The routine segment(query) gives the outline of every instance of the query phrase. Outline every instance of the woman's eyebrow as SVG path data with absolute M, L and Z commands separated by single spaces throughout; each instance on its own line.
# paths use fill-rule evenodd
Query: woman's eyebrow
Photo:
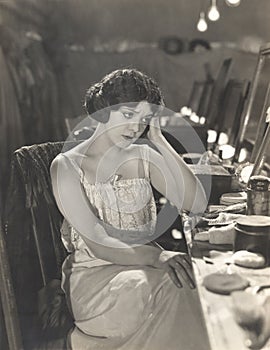
M 126 110 L 137 113 L 137 114 L 141 112 L 141 111 L 137 109 L 137 111 L 135 108 L 129 107 L 122 107 L 124 111 L 125 110 Z M 145 117 L 149 117 L 152 116 L 150 117 L 154 116 L 154 113 L 153 112 L 149 112 L 149 114 L 145 115 Z
M 140 111 L 130 107 L 122 107 L 123 109 L 131 111 L 137 113 L 141 112 Z

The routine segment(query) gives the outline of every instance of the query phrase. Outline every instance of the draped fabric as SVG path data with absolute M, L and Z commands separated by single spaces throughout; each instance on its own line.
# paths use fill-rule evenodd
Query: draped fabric
M 22 127 L 22 120 L 16 95 L 9 72 L 7 62 L 1 47 L 0 48 L 0 144 L 1 176 L 0 184 L 2 190 L 7 184 L 9 162 L 11 156 L 11 152 L 24 144 L 25 140 Z
M 15 91 L 16 99 L 21 115 L 23 132 L 26 144 L 31 144 L 38 142 L 63 139 L 63 130 L 61 130 L 61 118 L 58 108 L 58 92 L 56 78 L 49 58 L 44 49 L 43 38 L 36 32 L 32 31 L 24 32 L 17 34 L 13 29 L 2 27 L 2 31 L 1 35 L 3 40 L 5 49 L 5 55 L 11 80 Z M 5 43 L 8 41 L 13 41 L 13 46 Z
M 60 277 L 61 266 L 66 254 L 60 238 L 60 229 L 63 218 L 56 205 L 52 192 L 49 170 L 51 162 L 62 150 L 64 142 L 54 142 L 22 147 L 12 154 L 11 169 L 11 174 L 8 188 L 4 219 L 7 240 L 8 250 L 10 258 L 12 273 L 17 299 L 21 308 L 28 312 L 34 308 L 33 297 L 42 285 L 40 274 L 40 263 L 38 260 L 34 232 L 38 234 L 37 240 L 43 244 L 43 252 L 47 258 L 45 261 L 45 269 L 47 272 L 47 280 Z M 78 142 L 65 143 L 65 147 L 74 147 Z M 20 290 L 27 290 L 26 297 L 21 295 Z
M 34 31 L 18 30 L 7 25 L 1 24 L 0 29 L 0 110 L 0 157 L 3 176 L 1 176 L 0 190 L 5 198 L 7 180 L 9 176 L 11 154 L 17 149 L 23 145 L 43 142 L 53 140 L 55 141 L 64 139 L 64 126 L 63 118 L 59 112 L 58 89 L 55 75 L 49 58 L 45 51 L 41 35 Z

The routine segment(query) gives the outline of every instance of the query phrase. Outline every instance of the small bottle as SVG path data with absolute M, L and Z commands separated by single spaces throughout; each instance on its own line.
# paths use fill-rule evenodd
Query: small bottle
M 247 215 L 261 215 L 270 216 L 270 178 L 260 175 L 256 175 L 250 177 L 247 188 Z

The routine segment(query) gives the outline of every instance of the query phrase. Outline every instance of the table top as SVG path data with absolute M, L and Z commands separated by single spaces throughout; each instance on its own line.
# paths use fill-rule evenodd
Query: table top
M 233 251 L 223 252 L 212 250 L 210 253 L 212 264 L 207 262 L 201 258 L 192 258 L 194 272 L 199 296 L 202 308 L 206 326 L 211 346 L 211 350 L 244 350 L 248 349 L 245 345 L 245 334 L 243 330 L 236 322 L 234 318 L 232 299 L 231 295 L 222 295 L 210 292 L 204 287 L 203 282 L 204 277 L 215 272 L 233 273 L 235 272 L 249 280 L 251 286 L 262 285 L 270 282 L 270 267 L 259 269 L 254 269 L 242 268 L 232 264 L 228 266 L 225 263 L 233 253 Z M 262 349 L 270 349 L 270 341 Z M 267 295 L 268 291 L 265 290 L 260 293 Z
M 208 251 L 208 259 L 192 253 L 192 244 L 191 231 L 185 232 L 191 254 L 194 273 L 205 322 L 211 347 L 211 350 L 245 350 L 250 349 L 245 346 L 245 331 L 236 323 L 234 316 L 232 300 L 232 296 L 218 294 L 208 291 L 203 284 L 204 277 L 212 273 L 220 272 L 225 273 L 237 273 L 248 280 L 251 286 L 246 289 L 247 292 L 251 291 L 252 286 L 262 285 L 270 283 L 270 267 L 259 269 L 253 269 L 240 267 L 234 264 L 227 264 L 233 254 L 233 250 L 215 250 L 213 246 Z M 270 289 L 261 292 L 260 295 L 270 295 Z M 270 340 L 262 349 L 270 349 Z M 202 252 L 206 252 L 205 245 L 202 245 Z M 198 246 L 195 251 L 198 253 Z
M 270 267 L 255 269 L 241 267 L 232 263 L 228 264 L 233 253 L 231 245 L 222 246 L 212 245 L 206 242 L 201 243 L 193 241 L 192 236 L 192 231 L 184 224 L 185 235 L 189 250 L 192 260 L 193 268 L 204 319 L 207 330 L 209 341 L 212 348 L 208 350 L 248 350 L 249 348 L 245 346 L 246 334 L 240 325 L 238 325 L 235 319 L 233 309 L 233 301 L 231 295 L 223 295 L 214 293 L 207 290 L 203 284 L 203 280 L 207 275 L 218 272 L 225 273 L 237 273 L 248 280 L 251 285 L 244 291 L 251 292 L 253 286 L 268 284 L 270 283 Z M 260 299 L 270 295 L 270 288 L 260 292 Z M 270 350 L 270 339 L 262 349 L 263 350 Z M 183 217 L 183 223 L 187 217 Z

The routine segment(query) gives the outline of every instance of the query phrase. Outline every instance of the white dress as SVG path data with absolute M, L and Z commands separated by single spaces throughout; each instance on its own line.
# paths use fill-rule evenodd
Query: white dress
M 118 265 L 95 257 L 78 233 L 64 221 L 62 228 L 62 239 L 67 249 L 71 253 L 66 259 L 63 265 L 62 287 L 66 294 L 67 301 L 75 321 L 75 326 L 69 336 L 68 345 L 70 349 L 79 350 L 190 350 L 208 350 L 209 346 L 196 290 L 192 290 L 186 285 L 180 289 L 175 286 L 167 274 L 163 270 L 148 266 L 134 266 Z M 151 236 L 155 229 L 156 215 L 155 203 L 151 187 L 148 178 L 121 179 L 117 181 L 104 183 L 88 184 L 81 171 L 81 182 L 88 198 L 98 217 L 105 222 L 117 228 L 131 230 L 131 237 L 117 237 L 131 243 L 139 237 L 133 237 L 135 228 L 139 234 L 141 229 L 144 235 L 148 227 L 147 236 Z M 119 204 L 125 202 L 127 206 L 145 203 L 144 207 L 140 206 L 138 211 L 123 210 L 123 205 L 117 207 L 122 209 L 117 211 L 109 202 L 113 195 Z M 145 174 L 148 174 L 148 163 L 145 159 L 144 165 Z M 147 153 L 147 148 L 142 146 L 142 151 Z

